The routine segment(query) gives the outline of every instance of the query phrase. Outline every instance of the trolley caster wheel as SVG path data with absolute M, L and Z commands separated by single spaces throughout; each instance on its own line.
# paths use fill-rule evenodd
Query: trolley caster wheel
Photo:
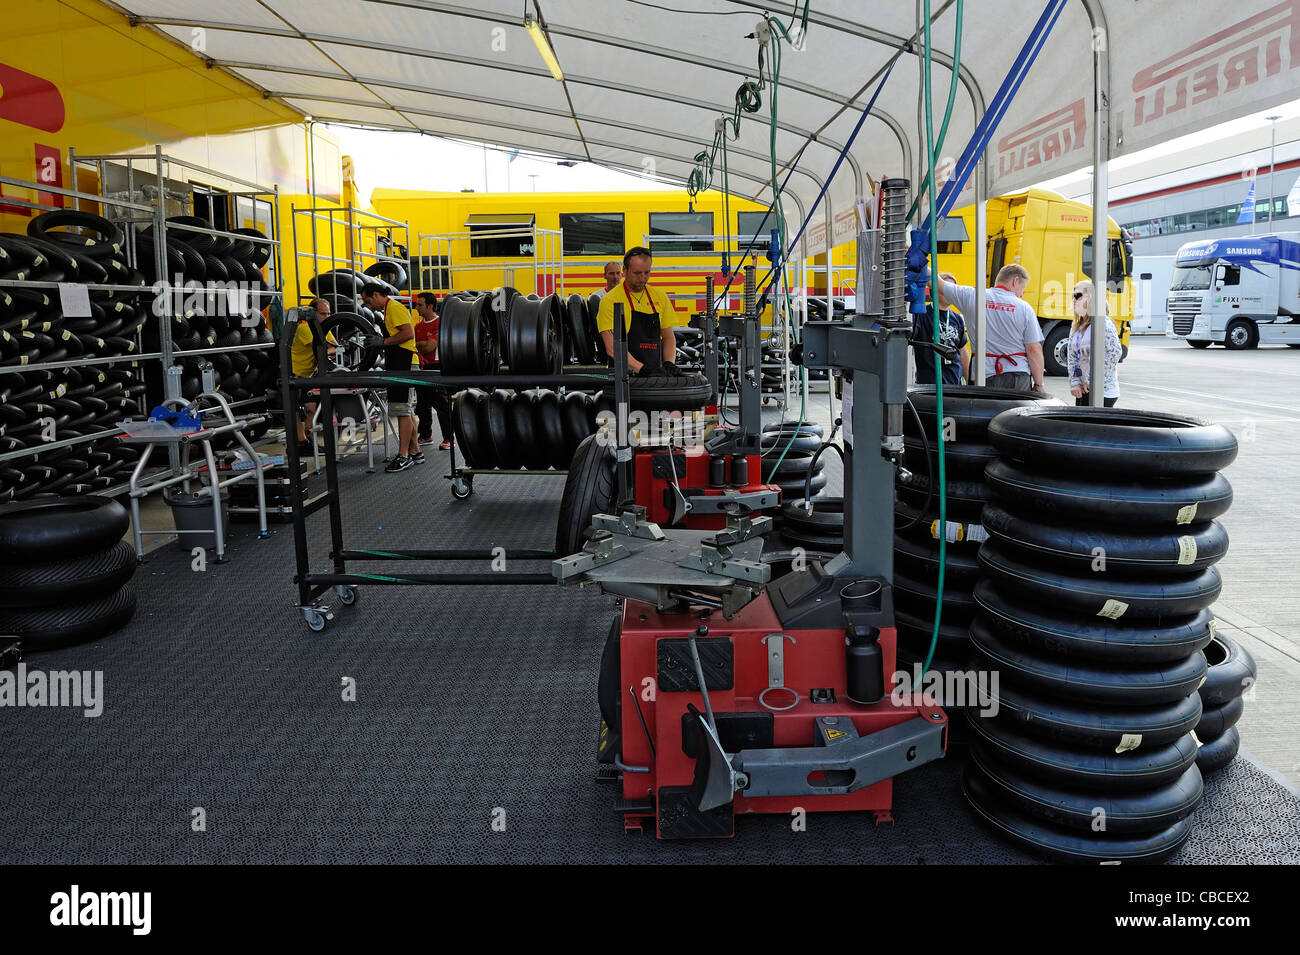
M 455 499 L 460 500 L 468 499 L 473 493 L 473 485 L 472 478 L 460 477 L 454 477 L 451 486 L 452 495 Z
M 302 611 L 303 616 L 310 630 L 314 632 L 319 632 L 324 630 L 327 622 L 333 619 L 333 613 L 327 610 L 315 607 L 304 607 Z
M 339 585 L 335 587 L 335 591 L 341 603 L 346 606 L 350 606 L 355 604 L 359 596 L 359 592 L 356 586 L 350 585 Z

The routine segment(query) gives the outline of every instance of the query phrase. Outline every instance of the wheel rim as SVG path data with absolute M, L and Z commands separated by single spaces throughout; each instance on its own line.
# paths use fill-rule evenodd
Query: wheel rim
M 1233 344 L 1240 346 L 1244 346 L 1249 340 L 1249 336 L 1247 331 L 1244 326 L 1237 325 L 1233 328 L 1230 334 Z
M 1054 357 L 1057 363 L 1062 366 L 1066 366 L 1068 361 L 1068 339 L 1062 338 L 1055 346 L 1053 350 Z

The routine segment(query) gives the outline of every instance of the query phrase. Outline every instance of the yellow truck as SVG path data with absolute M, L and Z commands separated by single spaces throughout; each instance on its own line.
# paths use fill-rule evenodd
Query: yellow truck
M 1072 290 L 1077 281 L 1092 277 L 1092 212 L 1090 206 L 1067 200 L 1055 193 L 1040 189 L 1029 189 L 986 201 L 987 274 L 979 279 L 990 286 L 1001 266 L 1017 262 L 1029 271 L 1030 283 L 1022 297 L 1034 308 L 1043 331 L 1046 373 L 1065 376 L 1068 332 L 1072 318 Z M 1117 326 L 1126 358 L 1134 309 L 1133 253 L 1131 240 L 1113 219 L 1108 219 L 1108 313 Z M 962 241 L 955 222 L 948 223 L 940 232 L 939 255 L 935 270 L 952 272 L 960 285 L 975 284 L 975 244 L 968 238 L 975 235 L 975 206 L 969 206 L 952 212 L 949 219 L 960 219 L 966 239 Z

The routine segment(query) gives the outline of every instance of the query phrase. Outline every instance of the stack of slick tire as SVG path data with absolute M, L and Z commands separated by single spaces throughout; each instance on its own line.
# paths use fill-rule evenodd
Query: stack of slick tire
M 1198 743 L 1197 765 L 1203 776 L 1221 770 L 1237 756 L 1240 746 L 1240 736 L 1236 725 L 1243 712 L 1245 700 L 1255 681 L 1256 665 L 1249 652 L 1224 633 L 1217 632 L 1204 650 L 1208 665 L 1206 680 L 1198 689 L 1202 705 L 1201 719 L 1194 732 Z
M 972 386 L 946 385 L 943 390 L 943 415 L 948 424 L 946 432 L 936 420 L 937 392 L 932 384 L 911 389 L 908 397 L 924 427 L 924 441 L 911 412 L 904 410 L 905 464 L 912 477 L 897 488 L 894 546 L 894 594 L 900 668 L 907 669 L 926 658 L 932 641 L 939 567 L 938 439 L 944 436 L 948 520 L 942 619 L 931 667 L 941 672 L 965 669 L 968 652 L 968 629 L 976 609 L 972 595 L 978 575 L 976 556 L 984 536 L 980 523 L 982 510 L 990 495 L 983 476 L 985 466 L 998 456 L 988 439 L 989 421 L 1010 408 L 1050 405 L 1062 407 L 1058 400 L 1036 393 Z
M 11 285 L 0 287 L 0 454 L 29 451 L 29 455 L 0 462 L 0 502 L 28 499 L 40 494 L 82 495 L 123 483 L 138 455 L 113 436 L 46 451 L 45 444 L 114 431 L 117 421 L 147 409 L 144 382 L 134 356 L 140 352 L 139 331 L 151 316 L 147 298 L 139 291 L 90 290 L 90 316 L 65 316 L 55 290 Z M 63 209 L 34 217 L 28 224 L 28 235 L 0 234 L 0 278 L 19 281 L 122 285 L 143 291 L 146 277 L 129 267 L 121 228 L 100 216 Z M 33 371 L 33 365 L 119 356 L 120 361 Z
M 1190 835 L 1192 814 L 1203 793 L 1195 730 L 1203 716 L 1199 688 L 1208 675 L 1205 649 L 1216 636 L 1209 607 L 1222 589 L 1215 563 L 1227 552 L 1227 534 L 1216 519 L 1231 505 L 1231 487 L 1218 471 L 1235 459 L 1237 442 L 1226 428 L 1179 416 L 1119 409 L 1026 407 L 1004 412 L 989 425 L 989 439 L 1000 455 L 985 474 L 992 497 L 982 522 L 989 535 L 978 556 L 982 575 L 973 595 L 980 609 L 970 627 L 972 670 L 999 673 L 998 712 L 985 715 L 965 711 L 974 739 L 962 786 L 977 814 L 1016 843 L 1057 859 L 1080 862 L 1155 862 L 1174 854 Z
M 532 470 L 567 469 L 580 444 L 595 431 L 596 401 L 592 394 L 570 391 L 563 395 L 549 389 L 533 389 L 515 392 L 499 389 L 489 392 L 478 389 L 470 389 L 457 393 L 452 400 L 452 421 L 457 444 L 470 469 Z
M 77 498 L 44 497 L 0 505 L 0 633 L 20 637 L 25 652 L 50 649 L 94 639 L 119 629 L 131 619 L 136 605 L 136 594 L 129 582 L 138 564 L 132 546 L 121 539 L 129 527 L 129 513 L 113 499 L 88 495 Z
M 562 373 L 564 364 L 571 356 L 572 324 L 586 322 L 585 304 L 579 296 L 571 296 L 567 303 L 557 295 L 521 295 L 513 288 L 501 287 L 489 292 L 462 292 L 449 294 L 443 301 L 439 318 L 439 358 L 442 374 L 466 376 L 492 376 L 504 369 L 511 375 L 550 375 Z
M 823 441 L 822 425 L 807 420 L 795 422 L 774 422 L 764 426 L 760 438 L 762 483 L 778 485 L 781 489 L 783 504 L 793 504 L 804 500 L 807 486 L 810 500 L 817 501 L 821 499 L 828 480 L 824 470 L 828 455 L 824 453 L 813 462 Z M 841 506 L 837 532 L 841 542 L 843 535 Z M 811 470 L 811 483 L 808 479 Z
M 233 403 L 265 398 L 278 376 L 278 350 L 273 347 L 275 341 L 261 314 L 274 295 L 262 272 L 271 257 L 271 245 L 255 240 L 267 238 L 255 228 L 233 230 L 240 237 L 218 236 L 177 227 L 166 230 L 166 274 L 157 275 L 155 236 L 151 228 L 135 235 L 137 261 L 148 283 L 166 282 L 178 287 L 172 292 L 170 337 L 177 352 L 258 345 L 267 347 L 176 357 L 181 370 L 180 394 L 188 400 L 202 392 L 202 362 L 210 363 L 215 387 Z M 165 397 L 160 366 L 149 365 L 150 408 Z M 153 319 L 144 325 L 146 348 L 156 351 L 160 346 L 158 320 Z M 196 216 L 174 216 L 166 220 L 174 225 L 213 229 L 209 221 Z M 220 288 L 232 282 L 244 295 L 235 301 Z

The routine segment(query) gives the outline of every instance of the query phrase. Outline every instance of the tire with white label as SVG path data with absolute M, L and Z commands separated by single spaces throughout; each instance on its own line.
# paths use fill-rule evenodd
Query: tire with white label
M 990 537 L 1027 560 L 1038 561 L 1077 573 L 1124 574 L 1167 576 L 1202 570 L 1218 562 L 1228 551 L 1228 534 L 1219 521 L 1209 521 L 1173 530 L 1149 528 L 1130 529 L 1087 524 L 1058 524 L 1025 517 L 994 504 L 984 507 L 980 520 Z
M 1179 527 L 1216 518 L 1226 512 L 1232 501 L 1232 489 L 1226 478 L 1218 473 L 1195 475 L 1156 482 L 1145 480 L 1100 480 L 1022 467 L 999 459 L 988 466 L 984 474 L 992 499 L 1002 506 L 1023 511 L 1049 521 L 1083 521 L 1119 525 L 1138 523 L 1149 525 Z
M 1202 705 L 1196 692 L 1172 701 L 1145 706 L 1100 706 L 1095 703 L 1056 699 L 1040 692 L 1009 685 L 999 677 L 996 695 L 999 716 L 1010 720 L 1023 731 L 1033 736 L 1062 742 L 1067 745 L 1120 752 L 1136 748 L 1168 745 L 1197 728 L 1203 717 Z
M 1146 580 L 1124 579 L 1102 574 L 1073 574 L 1040 566 L 1017 557 L 997 542 L 990 539 L 981 547 L 978 558 L 988 577 L 1001 592 L 1017 594 L 1017 600 L 1061 612 L 1112 619 L 1164 618 L 1195 613 L 1211 605 L 1221 592 L 1222 580 L 1215 566 L 1185 575 Z
M 1099 704 L 1138 707 L 1175 702 L 1195 693 L 1206 674 L 1206 661 L 1200 653 L 1194 653 L 1180 661 L 1122 664 L 1055 657 L 1039 651 L 1030 651 L 1000 639 L 980 615 L 971 624 L 972 663 L 976 668 L 1001 673 L 1003 678 L 1031 693 L 1040 693 L 1052 699 L 1077 700 Z
M 1214 636 L 1214 617 L 1209 609 L 1155 620 L 1147 619 L 1132 620 L 1126 615 L 1114 620 L 1096 616 L 1084 616 L 1057 608 L 1034 607 L 1024 602 L 1009 599 L 989 580 L 981 580 L 974 587 L 973 596 L 988 627 L 1006 643 L 1038 649 L 1063 657 L 1115 662 L 1119 664 L 1181 660 L 1205 648 Z

